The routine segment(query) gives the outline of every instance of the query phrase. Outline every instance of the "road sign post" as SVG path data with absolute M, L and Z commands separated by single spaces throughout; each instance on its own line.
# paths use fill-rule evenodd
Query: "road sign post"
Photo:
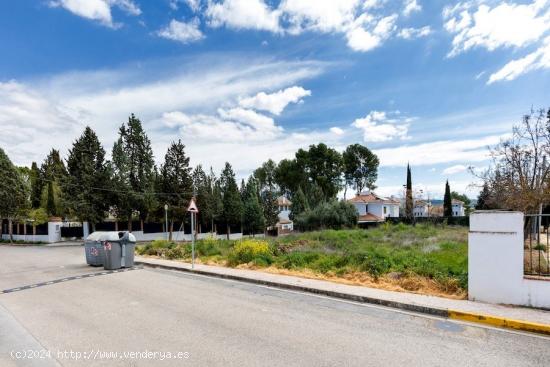
M 194 269 L 195 255 L 195 229 L 196 213 L 198 213 L 198 209 L 196 203 L 195 204 L 195 200 L 194 196 L 191 200 L 191 201 L 187 210 L 189 213 L 190 211 L 191 219 L 191 224 L 192 246 L 192 269 Z

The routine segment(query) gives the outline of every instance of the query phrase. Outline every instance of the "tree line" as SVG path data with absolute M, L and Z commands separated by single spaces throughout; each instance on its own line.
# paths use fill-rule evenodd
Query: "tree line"
M 375 188 L 379 160 L 368 148 L 359 144 L 349 145 L 342 154 L 322 143 L 298 150 L 293 159 L 285 159 L 277 163 L 270 159 L 238 186 L 232 165 L 227 162 L 218 176 L 212 169 L 206 170 L 200 165 L 192 168 L 181 139 L 171 143 L 160 166 L 156 166 L 150 140 L 144 130 L 141 121 L 132 113 L 118 131 L 118 137 L 112 148 L 110 161 L 106 157 L 106 152 L 96 133 L 88 126 L 72 144 L 66 158 L 62 159 L 58 150 L 52 149 L 40 166 L 34 161 L 30 167 L 15 167 L 0 148 L 0 217 L 6 218 L 11 222 L 23 222 L 30 219 L 33 224 L 43 223 L 53 216 L 88 222 L 92 230 L 110 214 L 120 221 L 127 221 L 131 231 L 133 219 L 140 221 L 142 229 L 145 221 L 164 221 L 164 206 L 168 205 L 170 237 L 174 229 L 174 223 L 184 218 L 191 198 L 195 197 L 199 208 L 198 223 L 202 231 L 215 231 L 222 225 L 229 237 L 230 229 L 238 227 L 248 233 L 257 233 L 275 225 L 278 220 L 277 196 L 283 195 L 293 201 L 292 218 L 300 222 L 299 217 L 306 218 L 308 223 L 319 222 L 323 225 L 336 226 L 352 222 L 351 208 L 337 202 L 337 193 L 350 187 L 357 192 Z M 333 206 L 340 218 L 324 218 L 321 204 Z

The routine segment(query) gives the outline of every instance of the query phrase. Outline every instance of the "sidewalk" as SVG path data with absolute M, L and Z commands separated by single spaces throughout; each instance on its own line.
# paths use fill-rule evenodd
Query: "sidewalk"
M 456 300 L 432 296 L 383 290 L 361 286 L 348 285 L 319 280 L 267 273 L 259 271 L 196 264 L 193 271 L 190 264 L 181 262 L 136 256 L 136 264 L 173 270 L 184 271 L 282 288 L 318 294 L 360 302 L 369 303 L 422 313 L 466 321 L 482 323 L 495 326 L 535 332 L 550 335 L 550 311 L 520 307 L 490 304 L 463 300 Z

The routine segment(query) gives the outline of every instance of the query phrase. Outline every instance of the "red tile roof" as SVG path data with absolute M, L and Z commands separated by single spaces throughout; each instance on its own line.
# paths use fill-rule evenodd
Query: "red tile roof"
M 358 223 L 373 222 L 384 222 L 384 219 L 373 214 L 369 213 L 365 214 L 367 215 L 362 215 L 358 217 Z
M 399 201 L 388 198 L 386 198 L 379 196 L 374 193 L 370 193 L 366 194 L 360 194 L 351 199 L 348 200 L 348 202 L 355 203 L 376 203 L 395 204 L 399 204 Z

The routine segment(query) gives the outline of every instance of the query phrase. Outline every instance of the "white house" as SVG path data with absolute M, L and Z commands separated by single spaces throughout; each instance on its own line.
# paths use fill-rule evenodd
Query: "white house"
M 387 217 L 399 217 L 399 207 L 400 203 L 397 199 L 391 198 L 386 198 L 378 195 L 373 192 L 363 192 L 347 201 L 354 204 L 359 214 L 358 223 L 371 223 L 384 222 Z
M 431 207 L 432 207 L 431 203 L 422 200 L 418 200 L 414 202 L 413 211 L 413 216 L 416 217 L 429 217 L 431 213 Z
M 279 232 L 289 232 L 293 230 L 293 221 L 289 217 L 291 210 L 292 202 L 284 196 L 277 197 L 277 204 L 279 213 L 278 214 L 278 223 L 275 225 L 279 228 Z
M 455 217 L 460 217 L 465 216 L 465 213 L 464 202 L 461 201 L 456 199 L 452 199 L 452 216 Z

